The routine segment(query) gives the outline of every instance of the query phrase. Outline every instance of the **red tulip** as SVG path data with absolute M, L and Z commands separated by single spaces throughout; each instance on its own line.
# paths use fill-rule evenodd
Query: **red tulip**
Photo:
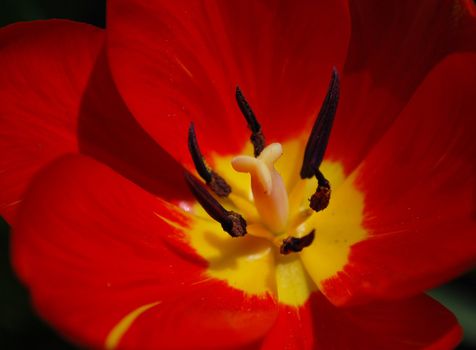
M 58 20 L 15 24 L 0 30 L 0 85 L 1 213 L 12 225 L 12 251 L 15 269 L 30 290 L 33 302 L 40 315 L 68 338 L 83 347 L 114 349 L 447 349 L 456 346 L 462 334 L 454 315 L 422 293 L 473 266 L 476 259 L 475 169 L 476 149 L 476 41 L 475 4 L 471 1 L 333 1 L 164 1 L 110 0 L 106 32 L 88 25 Z

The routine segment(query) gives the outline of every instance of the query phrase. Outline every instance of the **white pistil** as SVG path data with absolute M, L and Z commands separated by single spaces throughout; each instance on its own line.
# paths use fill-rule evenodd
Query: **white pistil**
M 283 153 L 281 144 L 277 143 L 273 143 L 266 147 L 257 158 L 246 156 L 239 156 L 234 158 L 231 163 L 233 167 L 236 171 L 250 173 L 251 177 L 251 186 L 256 208 L 262 219 L 264 224 L 272 231 L 276 233 L 280 233 L 286 228 L 289 212 L 289 206 L 287 192 L 281 177 L 274 167 L 274 164 Z

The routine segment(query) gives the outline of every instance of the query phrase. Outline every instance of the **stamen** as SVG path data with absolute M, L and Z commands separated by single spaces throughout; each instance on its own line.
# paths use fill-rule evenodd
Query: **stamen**
M 329 181 L 325 178 L 319 169 L 316 173 L 316 177 L 318 182 L 318 185 L 316 191 L 310 199 L 310 206 L 314 211 L 318 212 L 324 209 L 328 206 L 330 199 L 331 193 L 331 189 Z
M 301 178 L 310 178 L 314 176 L 318 170 L 321 163 L 324 157 L 337 108 L 339 96 L 340 83 L 338 73 L 334 66 L 332 73 L 332 76 L 326 96 L 317 118 L 306 146 L 303 162 L 300 174 Z
M 215 220 L 220 223 L 224 231 L 228 233 L 233 237 L 239 237 L 243 236 L 247 233 L 246 228 L 247 224 L 244 218 L 240 214 L 227 210 L 210 194 L 202 183 L 191 174 L 187 172 L 184 173 L 185 179 L 192 193 L 207 213 Z
M 188 139 L 188 147 L 194 163 L 196 169 L 201 178 L 205 181 L 211 190 L 220 197 L 224 197 L 228 196 L 231 192 L 231 188 L 223 178 L 207 166 L 204 160 L 204 158 L 199 148 L 193 123 L 191 123 L 189 128 Z
M 261 126 L 257 120 L 251 108 L 242 93 L 239 87 L 237 85 L 235 97 L 239 107 L 247 122 L 248 126 L 252 132 L 252 135 L 250 136 L 250 140 L 253 144 L 255 157 L 258 157 L 263 150 L 265 146 L 265 140 L 264 136 L 262 132 Z
M 283 240 L 283 242 L 280 248 L 280 253 L 284 255 L 286 255 L 293 252 L 299 252 L 306 247 L 310 246 L 314 240 L 315 236 L 315 230 L 313 229 L 310 233 L 305 236 L 301 237 L 302 238 L 289 237 Z

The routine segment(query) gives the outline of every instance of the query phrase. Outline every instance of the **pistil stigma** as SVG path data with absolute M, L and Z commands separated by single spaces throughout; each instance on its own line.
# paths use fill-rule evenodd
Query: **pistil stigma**
M 257 158 L 246 156 L 241 156 L 235 157 L 232 161 L 232 165 L 235 170 L 239 172 L 248 172 L 251 176 L 251 185 L 255 206 L 261 218 L 268 228 L 275 233 L 280 233 L 285 229 L 288 221 L 289 211 L 289 205 L 287 193 L 284 183 L 280 175 L 274 167 L 274 164 L 282 154 L 282 146 L 278 143 L 274 143 L 267 146 Z

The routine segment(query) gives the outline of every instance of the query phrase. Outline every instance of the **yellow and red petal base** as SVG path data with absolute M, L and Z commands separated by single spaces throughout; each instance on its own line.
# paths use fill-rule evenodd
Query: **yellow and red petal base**
M 303 154 L 306 138 L 303 136 L 292 141 L 283 143 L 284 154 L 275 164 L 277 170 L 281 175 L 290 195 L 290 206 L 291 218 L 286 231 L 288 235 L 301 236 L 315 229 L 316 236 L 311 246 L 304 249 L 301 253 L 283 257 L 271 242 L 253 235 L 253 226 L 260 225 L 260 219 L 251 201 L 252 195 L 249 186 L 249 175 L 238 173 L 231 166 L 231 157 L 222 157 L 215 155 L 212 159 L 214 167 L 230 184 L 234 190 L 225 204 L 231 209 L 242 213 L 248 222 L 251 234 L 243 238 L 235 239 L 224 233 L 218 223 L 210 219 L 199 204 L 183 204 L 184 209 L 201 219 L 193 220 L 187 237 L 192 247 L 210 263 L 206 275 L 225 281 L 231 286 L 241 290 L 250 295 L 264 295 L 270 293 L 276 296 L 280 303 L 292 306 L 301 306 L 307 301 L 311 293 L 319 288 L 323 281 L 334 276 L 345 267 L 351 247 L 355 243 L 365 238 L 367 234 L 362 225 L 363 220 L 364 198 L 362 193 L 356 189 L 353 178 L 346 178 L 340 163 L 324 162 L 321 168 L 335 188 L 330 205 L 326 210 L 310 216 L 309 199 L 316 189 L 316 180 L 301 180 L 298 173 Z M 251 154 L 252 149 L 249 145 L 239 154 Z
M 270 296 L 252 297 L 217 280 L 208 278 L 204 272 L 208 264 L 184 242 L 184 232 L 166 223 L 161 217 L 186 225 L 188 219 L 163 202 L 92 159 L 82 156 L 68 156 L 54 163 L 37 178 L 30 190 L 20 213 L 19 225 L 14 227 L 12 247 L 14 265 L 21 278 L 30 288 L 34 303 L 41 315 L 69 338 L 81 345 L 126 348 L 224 348 L 250 343 L 264 336 L 276 317 L 276 303 Z
M 476 156 L 476 145 L 473 138 L 476 133 L 475 104 L 476 54 L 453 54 L 434 69 L 417 91 L 401 115 L 351 176 L 355 179 L 355 185 L 364 195 L 364 219 L 361 226 L 368 232 L 368 238 L 354 245 L 351 249 L 347 266 L 334 277 L 325 281 L 323 291 L 336 304 L 363 302 L 370 299 L 399 298 L 420 293 L 455 276 L 476 263 L 476 241 L 473 236 L 476 229 L 474 194 L 476 189 L 474 160 Z
M 345 348 L 351 345 L 358 349 L 385 345 L 392 349 L 415 349 L 432 346 L 436 349 L 450 348 L 460 340 L 460 330 L 454 317 L 437 303 L 423 296 L 391 303 L 380 303 L 344 309 L 335 308 L 320 292 L 308 291 L 300 306 L 292 305 L 282 297 L 282 290 L 291 295 L 292 286 L 307 278 L 297 255 L 285 257 L 276 266 L 277 299 L 272 293 L 253 294 L 231 286 L 229 282 L 207 275 L 212 264 L 199 256 L 187 243 L 192 233 L 193 219 L 173 206 L 149 194 L 103 165 L 85 156 L 68 156 L 57 161 L 39 175 L 29 190 L 19 215 L 19 224 L 14 228 L 12 247 L 15 268 L 31 291 L 34 303 L 42 316 L 68 337 L 80 345 L 111 349 L 187 349 L 191 348 L 222 349 L 292 349 Z M 211 231 L 212 238 L 222 231 Z M 295 296 L 304 290 L 298 287 Z

